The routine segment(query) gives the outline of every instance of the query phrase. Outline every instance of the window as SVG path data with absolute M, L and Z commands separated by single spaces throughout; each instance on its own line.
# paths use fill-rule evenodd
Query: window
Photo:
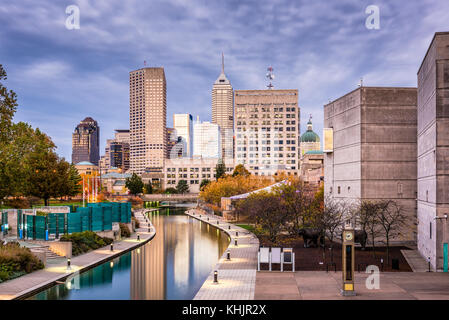
M 342 193 L 341 192 L 341 188 L 339 185 L 337 190 L 338 194 Z

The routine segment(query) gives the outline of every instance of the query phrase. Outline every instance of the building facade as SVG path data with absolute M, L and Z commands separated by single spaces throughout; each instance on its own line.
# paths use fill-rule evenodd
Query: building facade
M 97 122 L 90 117 L 86 117 L 75 129 L 74 133 L 72 135 L 72 163 L 75 164 L 83 161 L 87 161 L 92 163 L 96 165 L 99 165 L 100 156 L 99 153 L 100 129 Z
M 222 67 L 221 72 L 214 84 L 212 90 L 212 123 L 219 125 L 221 132 L 221 140 L 222 156 L 226 158 L 233 158 L 234 156 L 234 98 L 232 85 L 224 73 L 224 58 L 222 55 Z
M 307 125 L 307 131 L 301 136 L 300 149 L 300 156 L 302 157 L 306 153 L 309 151 L 317 151 L 321 150 L 320 139 L 320 137 L 313 131 L 313 127 L 312 122 L 310 117 L 308 122 Z
M 449 215 L 449 32 L 441 32 L 435 34 L 418 72 L 418 130 L 417 135 L 418 155 L 418 180 L 417 184 L 418 194 L 417 212 L 418 224 L 418 234 L 417 245 L 419 251 L 425 259 L 429 259 L 433 269 L 443 269 L 445 259 L 447 264 L 447 245 L 449 241 L 448 231 L 449 223 L 447 216 Z
M 162 170 L 167 153 L 166 120 L 166 81 L 164 69 L 161 67 L 153 67 L 149 68 L 144 68 L 133 71 L 129 73 L 130 93 L 130 172 L 134 172 L 140 174 L 146 170 L 158 168 Z
M 217 159 L 222 157 L 221 138 L 220 127 L 216 124 L 208 122 L 200 122 L 199 120 L 194 123 L 194 132 L 193 155 L 194 157 L 211 158 L 217 158 Z
M 332 129 L 333 146 L 330 148 L 325 140 L 324 173 L 324 185 L 325 199 L 346 199 L 355 202 L 361 200 L 393 200 L 403 207 L 408 217 L 402 235 L 394 241 L 416 241 L 416 177 L 417 163 L 416 159 L 417 101 L 417 88 L 365 87 L 361 87 L 324 106 L 324 127 Z
M 243 164 L 252 173 L 258 175 L 275 175 L 279 170 L 288 174 L 297 175 L 299 170 L 300 110 L 298 106 L 298 89 L 291 90 L 235 90 L 235 132 L 236 136 L 235 151 L 236 164 Z
M 198 193 L 200 190 L 200 185 L 203 180 L 207 180 L 214 181 L 216 178 L 215 171 L 216 173 L 216 166 L 220 159 L 216 159 L 208 158 L 210 159 L 194 158 L 182 158 L 178 159 L 167 159 L 164 170 L 163 189 L 171 188 L 175 188 L 180 180 L 184 180 L 188 183 L 190 193 Z M 231 175 L 235 165 L 233 159 L 228 159 L 224 161 L 226 168 L 226 173 Z
M 192 115 L 188 114 L 173 114 L 173 125 L 177 135 L 181 140 L 183 147 L 182 153 L 182 157 L 191 157 L 193 152 L 193 120 Z

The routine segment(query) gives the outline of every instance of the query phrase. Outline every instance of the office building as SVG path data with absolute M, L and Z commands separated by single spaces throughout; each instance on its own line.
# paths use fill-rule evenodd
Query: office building
M 90 117 L 86 117 L 75 129 L 74 133 L 72 135 L 72 163 L 74 164 L 85 161 L 90 162 L 98 166 L 100 158 L 99 151 L 100 129 L 97 122 Z
M 434 36 L 418 72 L 418 97 L 417 166 L 418 170 L 417 185 L 418 198 L 417 203 L 418 234 L 417 241 L 418 250 L 426 260 L 430 258 L 431 268 L 442 270 L 448 262 L 449 222 L 447 216 L 449 216 L 449 76 L 449 32 L 438 32 Z
M 417 148 L 416 144 L 417 122 L 417 88 L 381 87 L 359 87 L 359 88 L 324 106 L 324 126 L 325 130 L 324 153 L 324 183 L 325 201 L 344 199 L 355 203 L 360 200 L 364 201 L 393 200 L 403 207 L 405 213 L 409 216 L 400 236 L 393 241 L 416 241 L 416 181 L 417 163 L 416 158 Z
M 129 72 L 130 96 L 130 113 L 129 117 L 130 125 L 130 172 L 141 174 L 147 170 L 162 170 L 166 156 L 167 139 L 166 134 L 166 81 L 163 67 L 147 67 Z
M 274 175 L 281 171 L 291 175 L 297 175 L 299 170 L 299 162 L 300 112 L 298 105 L 298 89 L 291 90 L 235 90 L 235 126 L 236 141 L 235 146 L 236 164 L 243 164 L 252 173 L 258 175 Z
M 220 127 L 216 124 L 208 122 L 200 122 L 199 120 L 194 123 L 194 134 L 193 155 L 194 157 L 211 158 L 221 158 L 222 154 L 221 143 Z
M 191 114 L 173 114 L 173 125 L 177 135 L 181 140 L 183 146 L 182 155 L 184 157 L 192 157 L 193 141 L 193 120 Z
M 219 125 L 221 132 L 221 145 L 222 151 L 221 153 L 224 158 L 234 158 L 234 102 L 233 89 L 230 82 L 227 78 L 224 72 L 224 57 L 222 54 L 222 65 L 221 72 L 214 84 L 212 90 L 212 123 Z

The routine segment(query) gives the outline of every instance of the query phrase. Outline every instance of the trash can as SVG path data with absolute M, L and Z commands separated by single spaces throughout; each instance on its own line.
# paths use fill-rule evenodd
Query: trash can
M 392 259 L 392 269 L 395 270 L 399 270 L 399 259 Z

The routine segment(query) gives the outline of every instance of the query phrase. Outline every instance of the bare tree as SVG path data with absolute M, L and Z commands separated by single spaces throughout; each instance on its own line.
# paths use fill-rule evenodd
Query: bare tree
M 389 265 L 389 255 L 390 239 L 399 236 L 402 228 L 405 224 L 407 217 L 402 206 L 398 205 L 395 201 L 391 200 L 385 200 L 378 203 L 379 208 L 378 213 L 378 217 L 379 223 L 382 229 L 386 242 L 387 262 Z
M 380 233 L 380 224 L 378 212 L 380 207 L 378 203 L 370 201 L 364 200 L 360 202 L 358 216 L 358 222 L 363 231 L 367 232 L 367 233 L 371 239 L 373 255 L 375 258 L 375 239 Z

